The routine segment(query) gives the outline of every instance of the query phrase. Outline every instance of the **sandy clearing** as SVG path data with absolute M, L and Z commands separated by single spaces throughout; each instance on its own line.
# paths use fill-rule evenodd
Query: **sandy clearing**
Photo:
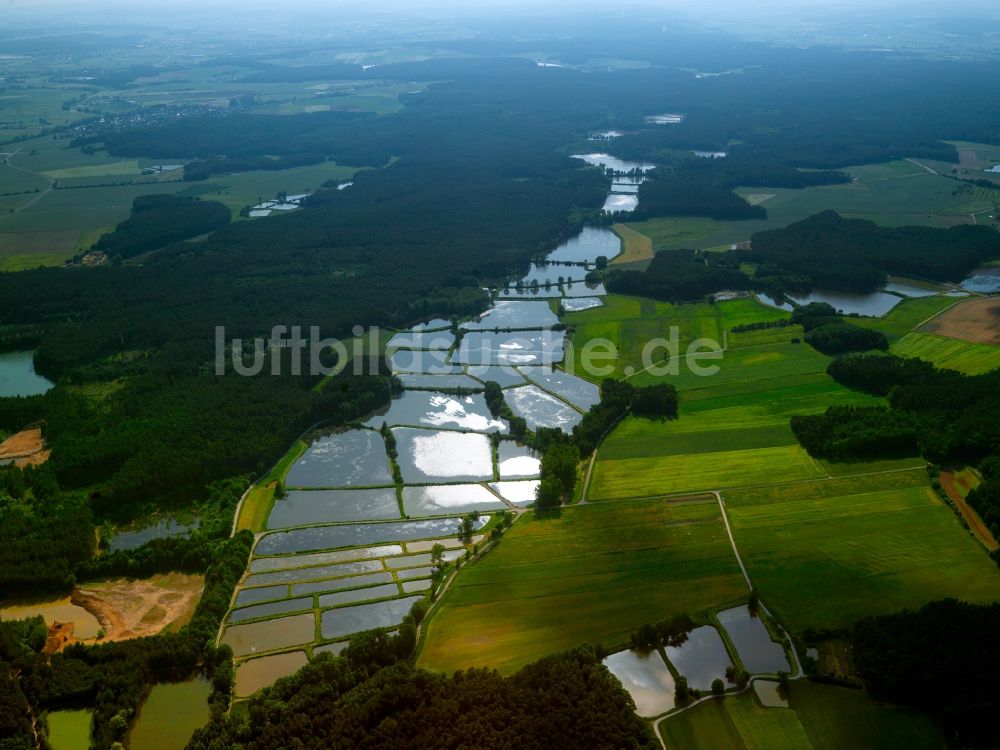
M 994 297 L 973 299 L 950 308 L 924 325 L 919 330 L 924 332 L 975 343 L 1000 345 L 1000 298 Z
M 139 580 L 121 579 L 86 584 L 74 590 L 71 601 L 91 612 L 99 621 L 105 632 L 104 641 L 113 641 L 154 635 L 163 631 L 175 631 L 190 620 L 203 589 L 204 579 L 199 575 L 172 573 Z
M 26 429 L 12 435 L 0 443 L 0 459 L 25 457 L 43 450 L 44 444 L 41 427 Z

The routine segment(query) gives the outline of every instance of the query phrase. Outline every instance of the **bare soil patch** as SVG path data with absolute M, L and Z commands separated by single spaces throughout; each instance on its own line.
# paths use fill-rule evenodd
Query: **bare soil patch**
M 20 431 L 12 435 L 0 443 L 0 459 L 25 457 L 43 450 L 44 445 L 41 427 L 36 427 Z
M 153 635 L 165 631 L 175 631 L 190 620 L 202 592 L 204 581 L 203 576 L 172 573 L 139 580 L 121 579 L 86 584 L 73 591 L 72 601 L 92 613 L 99 621 L 105 632 L 105 641 L 122 640 Z
M 965 499 L 971 487 L 968 477 L 948 471 L 942 471 L 940 475 L 941 486 L 952 500 L 971 530 L 990 551 L 997 550 L 1000 546 L 980 517 Z
M 976 298 L 975 299 L 956 305 L 921 327 L 921 331 L 975 343 L 1000 345 L 1000 297 Z

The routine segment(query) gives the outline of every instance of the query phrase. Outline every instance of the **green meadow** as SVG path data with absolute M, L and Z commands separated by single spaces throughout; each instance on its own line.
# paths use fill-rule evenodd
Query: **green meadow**
M 864 218 L 885 226 L 920 225 L 946 227 L 961 223 L 971 223 L 970 213 L 991 209 L 996 191 L 956 191 L 956 183 L 908 161 L 897 161 L 889 163 L 849 167 L 844 170 L 853 178 L 852 182 L 841 185 L 813 187 L 800 190 L 746 186 L 737 188 L 736 192 L 753 204 L 764 206 L 768 212 L 767 219 L 744 221 L 720 221 L 699 217 L 660 218 L 627 224 L 630 228 L 650 237 L 656 251 L 685 248 L 706 249 L 727 249 L 733 243 L 749 240 L 754 232 L 786 226 L 821 211 L 831 209 L 851 218 Z
M 630 633 L 642 624 L 685 612 L 694 616 L 747 594 L 714 498 L 701 501 L 677 503 L 646 501 L 565 507 L 554 518 L 528 513 L 505 534 L 501 543 L 481 560 L 462 569 L 429 622 L 418 666 L 446 672 L 471 666 L 489 666 L 508 674 L 540 657 L 587 641 L 613 648 L 624 646 Z
M 911 332 L 892 345 L 891 352 L 903 357 L 917 357 L 932 362 L 939 367 L 953 369 L 971 375 L 984 373 L 1000 367 L 1000 347 L 986 344 L 979 344 L 925 333 Z
M 776 616 L 791 630 L 850 627 L 862 616 L 916 607 L 949 595 L 972 602 L 990 602 L 1000 597 L 1000 571 L 930 488 L 925 470 L 919 469 L 864 475 L 723 493 L 736 542 L 753 582 Z
M 689 710 L 661 721 L 658 726 L 668 748 L 688 750 L 775 750 L 781 748 L 800 750 L 881 750 L 885 748 L 906 748 L 910 750 L 934 750 L 944 745 L 941 729 L 928 718 L 914 711 L 877 702 L 861 691 L 797 680 L 790 686 L 789 708 L 764 708 L 752 692 L 702 703 Z

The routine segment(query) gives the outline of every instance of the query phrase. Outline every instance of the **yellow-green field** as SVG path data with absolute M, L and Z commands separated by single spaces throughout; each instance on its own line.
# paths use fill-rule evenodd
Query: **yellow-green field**
M 906 748 L 910 750 L 935 750 L 943 745 L 942 731 L 931 719 L 912 710 L 879 703 L 862 691 L 802 681 L 791 684 L 788 708 L 764 708 L 752 693 L 705 702 L 676 716 L 663 719 L 658 726 L 669 750 L 775 750 L 781 748 L 792 750 L 885 750 L 889 748 Z
M 991 602 L 1000 597 L 1000 571 L 930 488 L 925 469 L 914 469 L 723 493 L 735 539 L 754 585 L 777 617 L 791 630 L 850 627 L 862 616 L 916 607 L 942 597 L 955 597 L 974 602 Z
M 595 466 L 588 499 L 593 501 L 674 494 L 700 490 L 707 490 L 795 481 L 825 476 L 827 472 L 797 444 L 775 447 L 730 451 L 692 452 L 687 454 L 611 460 L 600 457 Z M 691 451 L 704 450 L 704 445 L 692 443 Z
M 1000 346 L 973 343 L 926 333 L 912 332 L 903 337 L 891 347 L 892 353 L 905 357 L 917 357 L 932 362 L 939 367 L 953 369 L 968 374 L 980 374 L 1000 367 Z
M 612 264 L 619 265 L 651 260 L 654 254 L 652 240 L 645 235 L 624 224 L 614 224 L 612 229 L 622 241 L 622 252 L 611 261 Z
M 613 647 L 622 646 L 639 625 L 683 612 L 694 616 L 747 594 L 714 498 L 696 502 L 643 501 L 566 507 L 552 519 L 529 513 L 507 532 L 499 546 L 477 563 L 462 569 L 427 626 L 426 639 L 418 660 L 419 666 L 446 672 L 473 666 L 490 666 L 508 674 L 539 657 L 587 642 Z

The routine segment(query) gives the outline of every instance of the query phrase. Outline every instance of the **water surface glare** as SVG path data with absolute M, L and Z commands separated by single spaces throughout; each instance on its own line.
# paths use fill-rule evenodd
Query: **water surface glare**
M 773 641 L 763 621 L 758 617 L 752 616 L 748 607 L 744 605 L 719 612 L 717 616 L 719 621 L 725 629 L 736 649 L 746 669 L 751 673 L 776 673 L 780 671 L 791 672 L 783 646 Z
M 689 687 L 701 690 L 710 690 L 712 681 L 717 678 L 725 681 L 725 673 L 731 662 L 720 634 L 713 626 L 703 626 L 694 629 L 689 635 L 686 643 L 679 647 L 666 647 L 665 651 L 668 659 L 680 673 L 688 679 Z
M 289 490 L 285 497 L 276 499 L 267 523 L 267 529 L 278 529 L 319 523 L 398 519 L 400 515 L 395 488 L 389 487 L 378 489 L 340 490 Z
M 673 677 L 656 650 L 645 653 L 632 650 L 620 652 L 609 656 L 602 662 L 622 684 L 632 697 L 636 705 L 636 713 L 644 717 L 652 717 L 664 713 L 673 707 L 675 686 Z
M 441 519 L 315 527 L 273 532 L 265 535 L 257 545 L 257 553 L 266 555 L 313 551 L 396 541 L 404 541 L 442 537 L 457 537 L 461 519 L 454 517 Z M 481 529 L 489 520 L 489 516 L 481 516 L 474 529 Z
M 490 440 L 485 434 L 422 430 L 407 428 L 395 428 L 392 433 L 396 436 L 398 456 L 397 460 L 404 482 L 417 484 L 439 482 L 478 481 L 493 479 L 493 467 Z
M 294 463 L 286 476 L 285 485 L 291 487 L 338 487 L 388 485 L 393 482 L 382 436 L 377 432 L 369 430 L 351 430 L 320 438 L 311 444 L 303 456 Z

